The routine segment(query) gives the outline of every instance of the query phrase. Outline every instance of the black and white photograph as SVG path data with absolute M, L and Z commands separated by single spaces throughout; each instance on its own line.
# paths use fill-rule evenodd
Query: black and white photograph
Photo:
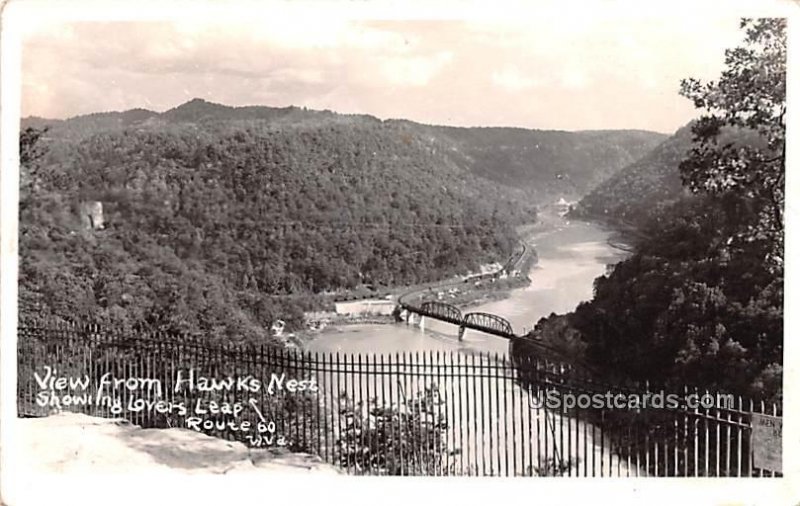
M 582 9 L 464 5 L 464 9 L 380 9 L 372 2 L 197 3 L 197 9 L 115 2 L 86 9 L 37 0 L 4 5 L 2 171 L 3 498 L 4 504 L 125 504 L 150 483 L 169 484 L 192 478 L 234 483 L 236 501 L 266 501 L 263 484 L 278 477 L 358 485 L 380 477 L 401 477 L 391 486 L 413 488 L 415 477 L 436 477 L 436 485 L 509 483 L 534 493 L 542 482 L 553 489 L 623 477 L 644 486 L 671 476 L 671 486 L 752 482 L 794 502 L 786 465 L 799 440 L 783 436 L 785 373 L 784 301 L 785 239 L 787 137 L 787 46 L 797 4 L 761 14 L 737 8 L 690 10 L 688 2 L 639 16 L 615 2 L 578 2 Z M 91 483 L 113 475 L 131 491 L 92 495 Z

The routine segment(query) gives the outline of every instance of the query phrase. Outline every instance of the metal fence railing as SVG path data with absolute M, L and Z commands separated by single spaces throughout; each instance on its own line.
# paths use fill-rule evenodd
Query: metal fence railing
M 682 391 L 678 406 L 614 408 L 592 401 L 610 393 L 626 398 L 647 393 L 604 385 L 579 375 L 563 364 L 534 359 L 511 362 L 497 355 L 451 353 L 375 354 L 304 353 L 262 346 L 214 344 L 192 337 L 152 333 L 133 336 L 95 327 L 62 326 L 49 328 L 19 327 L 18 409 L 21 416 L 45 416 L 57 410 L 77 411 L 95 416 L 126 418 L 143 427 L 184 427 L 258 447 L 281 445 L 316 455 L 351 474 L 523 476 L 775 476 L 753 465 L 753 413 L 763 413 L 780 419 L 779 406 L 714 395 L 713 402 L 689 407 L 685 401 L 694 392 Z

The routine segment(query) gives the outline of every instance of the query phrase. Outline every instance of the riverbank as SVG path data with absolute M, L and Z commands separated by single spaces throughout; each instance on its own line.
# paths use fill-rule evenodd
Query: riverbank
M 481 287 L 468 288 L 455 294 L 448 294 L 439 288 L 447 285 L 436 285 L 436 291 L 432 286 L 424 300 L 438 300 L 449 303 L 462 309 L 478 306 L 486 303 L 503 300 L 509 297 L 513 290 L 526 287 L 530 284 L 530 278 L 526 277 L 496 280 L 492 282 L 486 280 Z M 293 346 L 305 350 L 310 343 L 326 334 L 335 333 L 341 328 L 356 325 L 386 325 L 398 323 L 396 315 L 332 315 L 323 321 L 323 327 L 314 330 L 310 329 L 295 332 L 285 337 Z M 451 281 L 447 283 L 464 283 Z
M 506 299 L 516 290 L 524 288 L 532 284 L 529 274 L 539 261 L 533 243 L 535 238 L 556 228 L 554 219 L 518 227 L 517 231 L 521 237 L 521 251 L 516 252 L 504 267 L 505 274 L 496 277 L 486 276 L 481 279 L 456 277 L 411 287 L 398 287 L 386 293 L 383 298 L 398 302 L 405 297 L 417 297 L 421 300 L 437 300 L 464 309 Z M 337 333 L 339 329 L 356 325 L 384 325 L 397 323 L 397 317 L 393 315 L 343 315 L 329 314 L 323 319 L 317 320 L 321 328 L 296 331 L 287 338 L 292 346 L 302 349 L 307 349 L 309 344 L 327 334 Z

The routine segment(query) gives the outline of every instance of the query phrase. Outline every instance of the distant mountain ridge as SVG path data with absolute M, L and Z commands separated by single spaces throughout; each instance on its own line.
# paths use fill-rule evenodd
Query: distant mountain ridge
M 668 136 L 660 133 L 638 130 L 601 130 L 570 132 L 553 130 L 536 130 L 512 127 L 461 127 L 426 125 L 403 119 L 381 120 L 372 116 L 311 110 L 294 106 L 285 107 L 251 106 L 232 107 L 199 99 L 194 99 L 162 113 L 141 109 L 90 114 L 63 120 L 54 120 L 32 117 L 22 119 L 22 127 L 49 128 L 48 139 L 55 143 L 75 143 L 96 134 L 122 130 L 162 130 L 177 126 L 190 126 L 213 130 L 232 125 L 261 127 L 265 124 L 278 128 L 289 125 L 315 128 L 326 125 L 347 124 L 397 124 L 416 136 L 426 138 L 457 163 L 466 167 L 474 174 L 500 184 L 526 190 L 536 202 L 548 202 L 559 197 L 578 198 L 619 170 L 645 155 Z
M 582 198 L 569 215 L 578 218 L 599 220 L 621 228 L 634 228 L 645 220 L 650 213 L 660 206 L 670 204 L 686 194 L 682 185 L 678 166 L 692 146 L 691 126 L 687 125 L 678 130 L 674 135 L 665 140 L 642 158 L 627 166 L 603 182 Z
M 678 130 L 648 153 L 608 178 L 584 196 L 570 213 L 570 217 L 601 221 L 620 229 L 629 230 L 637 228 L 659 211 L 691 195 L 682 184 L 679 166 L 693 148 L 694 144 L 692 131 L 693 121 Z M 762 143 L 753 132 L 725 129 L 721 135 L 720 142 L 744 146 L 756 146 Z

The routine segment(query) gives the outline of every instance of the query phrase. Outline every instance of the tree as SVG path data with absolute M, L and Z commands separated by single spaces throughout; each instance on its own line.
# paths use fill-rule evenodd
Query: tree
M 692 100 L 697 108 L 705 109 L 707 113 L 696 122 L 692 129 L 696 146 L 680 167 L 683 183 L 694 192 L 738 199 L 737 208 L 745 218 L 742 229 L 731 235 L 730 239 L 748 242 L 763 242 L 768 246 L 766 260 L 776 269 L 783 269 L 785 143 L 786 83 L 786 19 L 766 18 L 757 20 L 743 19 L 740 27 L 746 31 L 744 46 L 726 51 L 726 67 L 718 81 L 704 84 L 692 78 L 681 81 L 681 94 Z M 745 142 L 732 141 L 724 135 L 733 130 L 746 137 Z

